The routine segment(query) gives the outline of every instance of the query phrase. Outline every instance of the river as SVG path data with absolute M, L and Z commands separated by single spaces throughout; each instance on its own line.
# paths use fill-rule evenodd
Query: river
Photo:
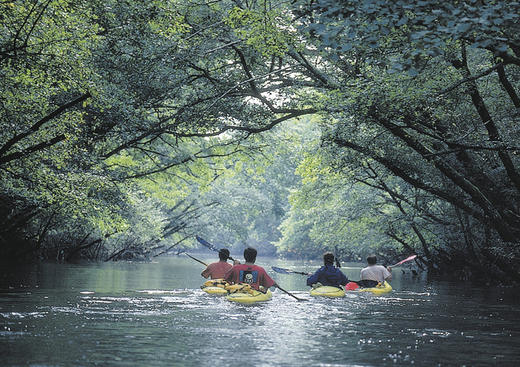
M 249 306 L 232 303 L 221 297 L 207 295 L 201 291 L 201 265 L 186 257 L 165 257 L 149 263 L 135 263 L 125 262 L 81 265 L 65 264 L 41 264 L 27 269 L 3 270 L 0 280 L 0 365 L 6 366 L 330 366 L 520 366 L 520 290 L 513 288 L 478 287 L 464 283 L 431 281 L 394 269 L 393 293 L 380 296 L 361 293 L 347 294 L 346 298 L 336 299 L 316 298 L 309 295 L 304 276 L 272 273 L 270 266 L 288 267 L 300 271 L 314 271 L 320 263 L 305 263 L 258 258 L 257 263 L 265 268 L 283 288 L 308 301 L 300 302 L 276 289 L 270 302 Z M 358 279 L 361 264 L 344 264 L 342 269 L 349 278 Z M 206 262 L 214 261 L 214 255 L 200 256 Z

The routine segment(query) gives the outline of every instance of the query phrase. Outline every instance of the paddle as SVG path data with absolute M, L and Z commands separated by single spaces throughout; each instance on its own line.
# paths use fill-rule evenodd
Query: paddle
M 306 275 L 306 276 L 310 275 L 310 274 L 303 272 L 293 271 L 293 270 L 277 267 L 273 266 L 271 267 L 273 271 L 284 274 L 295 274 Z
M 294 298 L 299 301 L 307 301 L 307 299 L 298 298 L 298 297 L 291 293 L 287 291 L 282 288 L 277 284 L 274 285 L 274 286 L 290 296 Z
M 192 259 L 206 266 L 207 266 L 209 265 L 204 262 L 192 256 L 185 252 L 183 253 Z
M 200 237 L 198 236 L 196 236 L 197 241 L 206 247 L 212 250 L 212 251 L 219 252 L 220 250 L 213 245 L 208 242 Z M 236 261 L 230 256 L 228 256 L 228 260 L 229 259 L 232 261 Z
M 389 266 L 388 267 L 392 268 L 400 265 L 404 263 L 412 260 L 416 258 L 418 256 L 416 255 L 412 255 L 407 258 L 393 265 Z

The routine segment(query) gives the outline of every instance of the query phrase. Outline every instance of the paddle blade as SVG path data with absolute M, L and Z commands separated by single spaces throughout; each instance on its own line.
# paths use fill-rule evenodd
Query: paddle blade
M 359 286 L 357 283 L 350 281 L 352 282 L 347 283 L 345 286 L 345 290 L 347 291 L 351 291 L 356 289 L 360 287 Z
M 295 271 L 283 268 L 276 267 L 272 266 L 271 268 L 276 272 L 284 274 L 298 274 L 308 276 L 312 274 L 310 274 L 305 272 Z
M 218 252 L 219 250 L 211 244 L 205 240 L 198 236 L 196 236 L 197 241 L 201 244 L 205 246 L 214 251 L 216 251 Z
M 288 274 L 292 273 L 290 271 L 286 269 L 273 266 L 271 267 L 273 271 L 284 274 Z
M 412 260 L 416 258 L 418 256 L 416 255 L 412 255 L 407 258 L 399 262 L 394 265 L 390 266 L 393 267 L 395 267 L 404 263 Z
M 216 252 L 220 252 L 220 250 L 210 243 L 198 236 L 196 236 L 197 241 L 201 244 Z M 232 261 L 235 261 L 234 257 L 228 256 L 228 259 Z

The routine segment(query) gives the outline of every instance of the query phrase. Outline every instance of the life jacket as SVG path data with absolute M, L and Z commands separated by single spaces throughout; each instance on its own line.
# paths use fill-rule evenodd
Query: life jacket
M 211 279 L 213 280 L 208 280 L 200 287 L 202 288 L 211 287 L 215 287 L 224 288 L 229 284 L 223 279 Z
M 231 294 L 232 293 L 245 293 L 254 294 L 254 290 L 249 284 L 243 283 L 238 283 L 236 284 L 228 285 L 224 288 Z

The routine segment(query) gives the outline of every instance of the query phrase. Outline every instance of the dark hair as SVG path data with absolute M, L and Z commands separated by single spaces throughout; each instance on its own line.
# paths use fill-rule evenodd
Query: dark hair
M 219 250 L 218 254 L 221 261 L 226 261 L 229 257 L 230 253 L 228 249 L 224 248 Z
M 257 254 L 257 250 L 255 248 L 249 247 L 244 250 L 244 258 L 246 262 L 254 263 L 256 259 Z
M 375 255 L 372 255 L 368 256 L 366 260 L 369 265 L 375 265 L 377 262 L 377 257 Z
M 328 264 L 333 265 L 334 263 L 334 257 L 333 253 L 329 252 L 326 252 L 323 256 L 324 264 L 326 265 Z

